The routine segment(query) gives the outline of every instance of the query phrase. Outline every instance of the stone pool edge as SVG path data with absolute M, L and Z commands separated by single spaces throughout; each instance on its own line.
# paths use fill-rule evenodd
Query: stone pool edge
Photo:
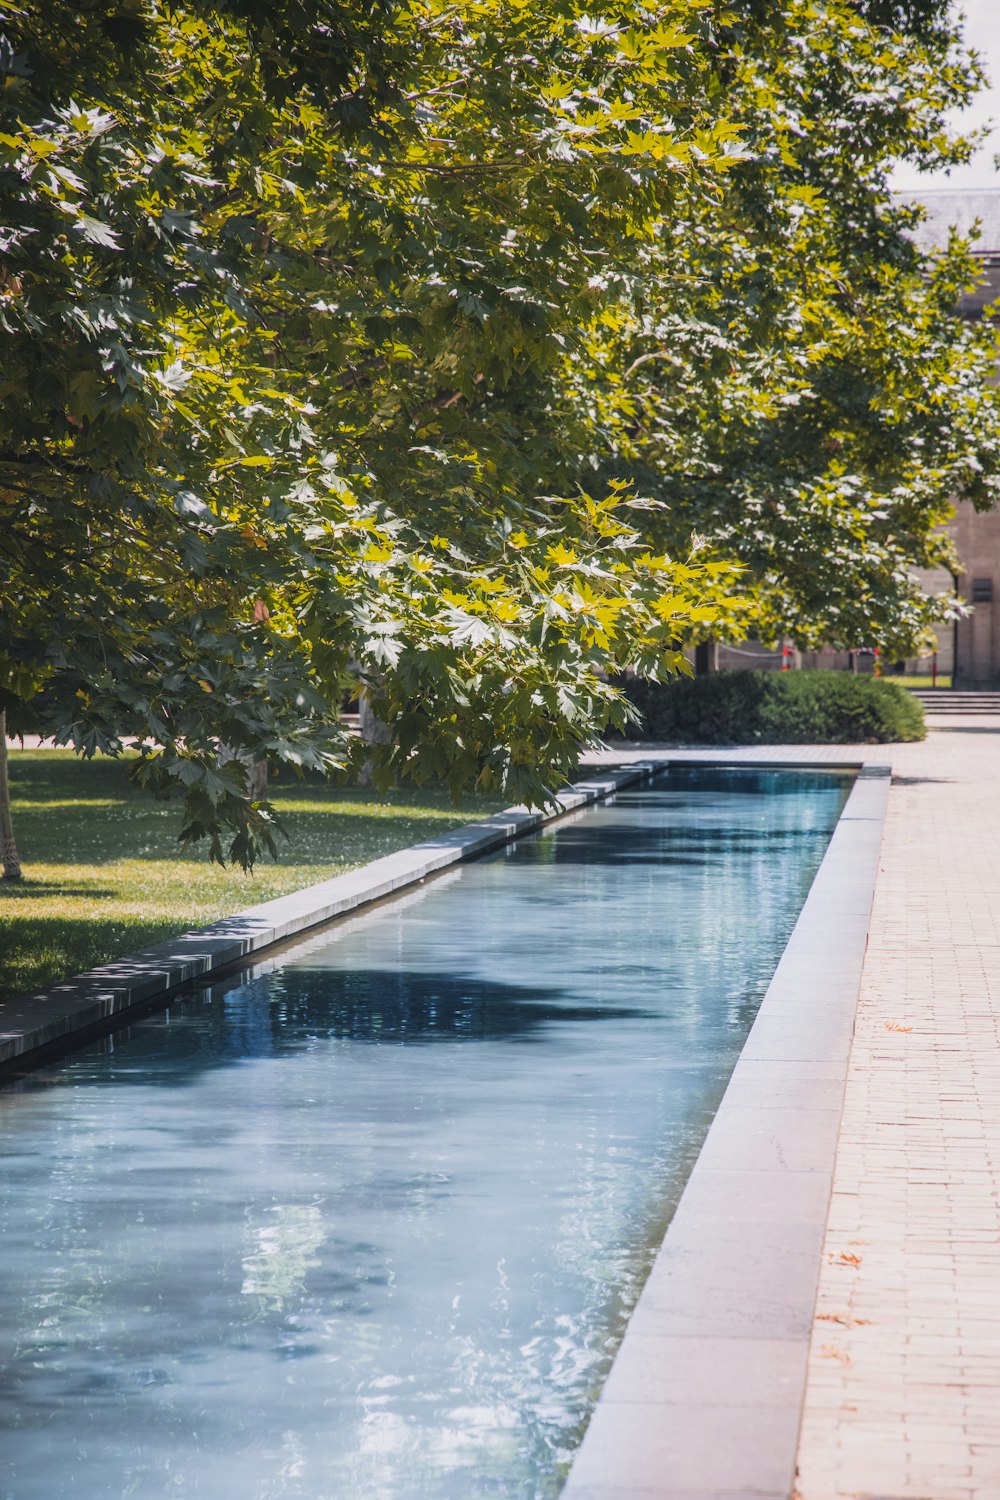
M 557 808 L 531 811 L 518 805 L 394 853 L 326 881 L 258 905 L 138 951 L 37 992 L 0 1003 L 0 1082 L 13 1065 L 30 1065 L 78 1037 L 81 1043 L 130 1011 L 163 1000 L 187 984 L 240 963 L 259 952 L 393 894 L 455 864 L 465 862 L 651 777 L 658 765 L 651 759 L 601 769 L 561 790 Z
M 892 767 L 861 767 L 629 1324 L 567 1480 L 560 1500 L 791 1500 L 810 1343 L 854 1024 Z

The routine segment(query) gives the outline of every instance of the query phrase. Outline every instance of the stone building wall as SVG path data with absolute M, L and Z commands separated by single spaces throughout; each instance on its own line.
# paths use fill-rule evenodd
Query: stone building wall
M 958 590 L 961 597 L 972 606 L 971 616 L 957 623 L 957 686 L 995 686 L 1000 684 L 1000 512 L 977 513 L 969 503 L 962 503 L 948 529 L 955 541 L 962 567 Z

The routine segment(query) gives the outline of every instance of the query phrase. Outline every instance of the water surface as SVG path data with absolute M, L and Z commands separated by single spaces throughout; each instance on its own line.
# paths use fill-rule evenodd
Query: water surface
M 0 1494 L 7 1500 L 166 1500 L 548 1500 L 555 1495 L 661 1236 L 846 797 L 847 780 L 827 773 L 679 770 L 333 929 L 226 983 L 207 988 L 0 1093 L 2 1275 L 0 1279 Z

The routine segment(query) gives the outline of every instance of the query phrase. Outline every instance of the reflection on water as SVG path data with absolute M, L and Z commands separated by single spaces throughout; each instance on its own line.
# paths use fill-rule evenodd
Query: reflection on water
M 217 1500 L 541 1500 L 554 1496 L 632 1304 L 844 800 L 844 780 L 826 774 L 677 771 L 669 778 L 306 942 L 283 959 L 196 995 L 0 1095 L 2 1278 L 0 1285 L 0 1495 L 9 1500 L 205 1497 Z

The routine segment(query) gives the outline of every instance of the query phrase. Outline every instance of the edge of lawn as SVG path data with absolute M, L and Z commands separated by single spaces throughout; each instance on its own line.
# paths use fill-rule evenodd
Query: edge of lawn
M 79 760 L 72 750 L 42 748 L 11 752 L 10 771 L 14 821 L 24 866 L 22 880 L 0 880 L 0 1002 L 24 997 L 149 946 L 340 875 L 403 848 L 500 811 L 506 804 L 495 796 L 475 794 L 455 800 L 445 789 L 405 784 L 381 792 L 306 775 L 290 782 L 278 777 L 267 791 L 282 837 L 281 855 L 259 859 L 252 873 L 207 859 L 202 849 L 178 842 L 176 808 L 135 786 L 128 775 L 130 755 Z
M 126 1012 L 161 1002 L 189 982 L 244 963 L 251 955 L 382 899 L 453 864 L 470 860 L 578 809 L 611 796 L 621 788 L 649 778 L 656 767 L 650 762 L 635 762 L 626 766 L 602 768 L 598 774 L 564 788 L 551 809 L 530 811 L 523 807 L 513 807 L 421 842 L 334 877 L 145 948 L 34 993 L 0 1002 L 0 1071 L 37 1065 L 56 1052 L 113 1028 Z

